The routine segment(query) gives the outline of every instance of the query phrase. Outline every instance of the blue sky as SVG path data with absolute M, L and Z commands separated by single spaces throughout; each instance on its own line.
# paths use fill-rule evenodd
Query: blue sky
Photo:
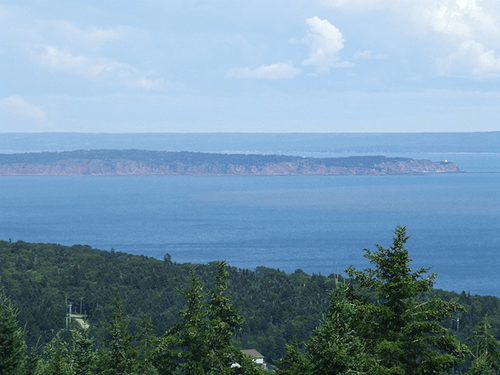
M 3 0 L 0 7 L 0 132 L 344 132 L 499 131 L 500 112 L 500 2 L 491 0 L 256 0 L 246 2 L 218 0 L 150 0 L 117 2 L 57 0 Z

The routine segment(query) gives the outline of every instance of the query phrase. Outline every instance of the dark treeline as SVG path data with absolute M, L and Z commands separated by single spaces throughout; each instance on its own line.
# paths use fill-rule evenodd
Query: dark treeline
M 305 163 L 313 165 L 322 164 L 326 166 L 371 168 L 376 164 L 387 162 L 409 161 L 409 158 L 387 158 L 383 156 L 354 156 L 339 158 L 305 158 L 298 156 L 250 154 L 235 154 L 188 152 L 176 152 L 141 150 L 77 150 L 75 151 L 8 154 L 0 154 L 0 164 L 16 164 L 20 163 L 33 164 L 56 164 L 62 162 L 69 162 L 101 160 L 110 162 L 124 160 L 143 163 L 147 166 L 155 167 L 180 163 L 196 166 L 202 165 L 206 163 L 216 165 L 259 166 L 281 163 Z
M 336 175 L 369 174 L 404 174 L 448 172 L 455 173 L 460 171 L 458 164 L 445 161 L 439 162 L 432 162 L 428 160 L 415 160 L 407 158 L 387 158 L 383 156 L 354 156 L 338 158 L 319 158 L 278 155 L 206 153 L 194 152 L 177 152 L 134 150 L 80 150 L 76 151 L 31 153 L 17 154 L 0 154 L 0 175 Z
M 135 373 L 201 373 L 187 365 L 199 361 L 185 355 L 194 353 L 184 333 L 193 329 L 192 322 L 202 322 L 204 328 L 197 327 L 198 342 L 218 341 L 206 333 L 221 325 L 216 318 L 198 319 L 195 315 L 204 311 L 203 316 L 225 316 L 231 329 L 220 336 L 231 344 L 224 347 L 232 361 L 244 363 L 245 359 L 229 348 L 255 349 L 262 353 L 269 364 L 278 364 L 277 371 L 283 374 L 350 373 L 348 372 L 391 374 L 467 371 L 471 373 L 497 373 L 491 358 L 497 361 L 500 326 L 500 299 L 492 296 L 481 296 L 432 289 L 433 275 L 425 276 L 425 270 L 413 272 L 409 269 L 404 228 L 397 227 L 393 247 L 366 254 L 375 267 L 362 271 L 351 268 L 347 281 L 335 276 L 309 275 L 299 270 L 289 274 L 277 270 L 260 267 L 253 271 L 226 266 L 217 261 L 206 265 L 176 264 L 167 253 L 162 260 L 112 251 L 107 252 L 80 245 L 70 247 L 52 244 L 13 243 L 0 241 L 0 283 L 7 299 L 2 298 L 2 307 L 11 306 L 28 348 L 25 367 L 37 360 L 41 367 L 53 366 L 56 357 L 63 363 L 75 363 L 75 354 L 85 345 L 101 366 L 114 368 L 109 362 L 117 341 L 136 348 L 130 356 L 135 358 Z M 89 327 L 87 332 L 79 332 L 73 324 L 71 334 L 66 322 L 69 303 L 73 312 L 84 315 Z M 148 350 L 144 340 L 157 348 L 149 370 L 141 367 L 140 360 Z M 171 366 L 175 348 L 183 348 L 178 354 L 183 360 L 181 367 Z M 400 278 L 391 268 L 399 264 Z M 490 345 L 486 356 L 482 343 Z M 425 341 L 420 348 L 411 343 Z M 161 367 L 172 372 L 161 372 Z

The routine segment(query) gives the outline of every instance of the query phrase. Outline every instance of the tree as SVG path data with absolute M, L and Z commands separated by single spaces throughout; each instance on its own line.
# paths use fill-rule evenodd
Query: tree
M 20 373 L 27 375 L 36 374 L 38 375 L 37 370 L 38 367 L 41 362 L 41 358 L 37 347 L 32 347 L 30 350 L 29 354 L 25 357 L 24 362 L 23 371 Z
M 292 344 L 285 344 L 286 352 L 284 357 L 277 361 L 277 365 L 278 367 L 276 371 L 276 375 L 294 375 L 298 374 L 305 375 L 311 375 L 310 363 L 305 354 L 301 348 L 298 340 L 296 336 L 294 336 Z
M 89 337 L 88 333 L 88 329 L 83 328 L 78 330 L 73 331 L 72 334 L 73 347 L 71 353 L 74 375 L 91 375 L 96 374 L 98 363 L 98 352 L 93 349 L 94 339 Z
M 431 291 L 436 275 L 432 274 L 425 278 L 428 269 L 422 268 L 416 271 L 412 271 L 409 264 L 411 260 L 405 246 L 409 238 L 406 234 L 406 227 L 397 226 L 392 246 L 388 249 L 378 245 L 375 253 L 365 248 L 366 256 L 375 267 L 359 271 L 350 266 L 346 271 L 357 285 L 358 295 L 362 295 L 363 291 L 372 291 L 376 294 L 373 299 L 365 298 L 364 309 L 365 322 L 358 327 L 360 335 L 367 341 L 369 351 L 377 361 L 377 374 L 438 374 L 450 369 L 462 360 L 467 349 L 439 323 L 444 317 L 452 317 L 454 312 L 463 309 L 457 302 L 446 302 L 439 298 L 429 298 L 424 294 Z
M 256 374 L 260 372 L 256 364 L 232 344 L 231 340 L 237 332 L 241 330 L 243 318 L 231 303 L 231 296 L 227 295 L 227 279 L 226 262 L 217 262 L 217 273 L 212 274 L 215 278 L 215 286 L 207 292 L 203 291 L 206 287 L 191 270 L 190 287 L 183 292 L 187 301 L 187 306 L 180 311 L 181 322 L 166 332 L 157 346 L 155 356 L 156 367 L 161 374 L 171 374 L 177 369 L 182 369 L 186 375 L 211 374 Z
M 172 259 L 170 254 L 169 253 L 165 253 L 163 259 L 166 265 L 171 265 L 172 263 Z
M 68 347 L 68 343 L 60 339 L 58 334 L 49 343 L 45 345 L 43 352 L 43 359 L 39 360 L 36 373 L 40 375 L 73 375 L 73 374 Z
M 472 363 L 469 369 L 466 373 L 466 375 L 494 375 L 495 373 L 492 369 L 491 364 L 489 360 L 487 355 L 484 353 L 477 356 L 474 356 Z
M 239 349 L 238 349 L 231 343 L 231 339 L 240 331 L 244 320 L 243 316 L 239 314 L 236 308 L 231 302 L 232 295 L 227 295 L 227 290 L 228 284 L 227 279 L 229 274 L 226 269 L 226 262 L 217 262 L 217 273 L 212 274 L 215 278 L 215 286 L 209 292 L 208 315 L 207 313 L 209 328 L 207 339 L 211 342 L 210 352 L 212 355 L 210 366 L 217 372 L 217 370 L 222 371 L 229 368 L 236 363 L 242 364 L 244 357 Z
M 128 330 L 128 325 L 127 318 L 123 311 L 120 297 L 117 295 L 114 300 L 113 305 L 113 312 L 111 318 L 111 322 L 105 325 L 109 335 L 104 340 L 108 346 L 109 356 L 106 367 L 107 367 L 107 373 L 111 375 L 119 375 L 128 374 L 132 372 L 134 361 L 134 353 L 131 346 L 132 337 Z
M 138 345 L 136 349 L 137 353 L 137 363 L 138 361 L 137 372 L 140 374 L 158 374 L 158 373 L 152 361 L 152 357 L 154 352 L 154 348 L 158 340 L 158 338 L 154 335 L 153 331 L 153 327 L 151 318 L 147 315 L 143 313 L 142 318 L 141 330 L 137 337 L 138 341 Z
M 471 368 L 467 374 L 478 374 L 483 373 L 487 374 L 494 373 L 500 373 L 500 343 L 490 331 L 492 327 L 488 319 L 488 315 L 485 315 L 481 323 L 474 331 L 472 335 L 468 340 L 473 342 L 471 353 L 473 359 Z
M 178 367 L 183 367 L 187 374 L 203 374 L 200 362 L 206 351 L 205 347 L 209 344 L 204 336 L 205 332 L 208 330 L 206 320 L 206 309 L 204 303 L 206 295 L 203 290 L 204 286 L 196 276 L 192 269 L 190 280 L 190 287 L 182 292 L 187 299 L 187 306 L 179 312 L 181 316 L 182 321 L 167 331 L 158 344 L 153 356 L 155 364 L 161 374 L 173 374 Z
M 24 338 L 24 332 L 17 326 L 17 312 L 14 308 L 10 300 L 7 298 L 2 290 L 0 293 L 0 374 L 15 374 L 21 370 L 26 349 L 26 346 Z
M 314 334 L 307 344 L 307 348 L 311 364 L 311 374 L 316 375 L 343 374 L 365 374 L 374 370 L 375 364 L 368 352 L 367 343 L 358 331 L 361 325 L 364 309 L 348 298 L 349 288 L 345 285 L 341 285 L 332 291 L 330 305 L 319 326 L 315 329 Z

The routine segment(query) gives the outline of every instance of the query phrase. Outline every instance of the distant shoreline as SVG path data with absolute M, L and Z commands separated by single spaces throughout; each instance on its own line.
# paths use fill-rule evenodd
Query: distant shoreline
M 320 158 L 279 155 L 205 153 L 197 152 L 178 152 L 135 150 L 78 150 L 80 151 L 0 154 L 0 176 L 173 176 L 177 175 L 212 176 L 288 176 L 355 175 L 387 175 L 445 173 L 457 173 L 461 171 L 458 164 L 446 161 L 436 162 L 425 160 L 379 156 L 355 156 L 331 158 Z
M 484 153 L 500 153 L 500 131 L 492 132 L 410 133 L 257 133 L 167 133 L 56 133 L 0 133 L 0 153 L 49 152 L 108 149 L 119 150 L 129 149 L 167 151 L 186 151 L 228 153 L 286 154 L 320 153 L 325 154 L 344 154 L 348 157 L 351 153 L 369 155 L 443 153 L 451 154 Z

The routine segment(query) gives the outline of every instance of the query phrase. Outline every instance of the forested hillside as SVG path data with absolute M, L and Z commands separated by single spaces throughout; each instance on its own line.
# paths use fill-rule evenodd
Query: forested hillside
M 13 243 L 0 240 L 0 282 L 4 292 L 18 312 L 17 323 L 24 328 L 27 346 L 41 348 L 65 330 L 69 303 L 74 313 L 82 313 L 90 327 L 89 332 L 96 349 L 110 347 L 109 342 L 98 339 L 107 335 L 110 321 L 117 317 L 117 308 L 127 315 L 127 329 L 132 337 L 140 333 L 145 314 L 151 318 L 152 336 L 159 337 L 184 321 L 191 296 L 187 291 L 193 291 L 193 280 L 198 280 L 209 294 L 218 287 L 216 274 L 221 274 L 220 263 L 201 265 L 175 263 L 167 253 L 163 260 L 111 251 L 107 252 L 80 245 L 69 247 L 53 244 Z M 335 276 L 309 275 L 299 270 L 290 274 L 262 267 L 252 270 L 223 267 L 227 275 L 227 293 L 233 297 L 223 303 L 225 307 L 229 302 L 244 319 L 241 331 L 235 330 L 231 342 L 235 347 L 259 350 L 270 364 L 281 358 L 281 369 L 296 368 L 297 362 L 291 361 L 293 351 L 308 364 L 319 360 L 313 353 L 319 354 L 323 344 L 318 338 L 332 327 L 328 320 L 342 312 L 352 325 L 360 324 L 359 317 L 348 307 L 356 305 L 365 318 L 390 311 L 412 311 L 419 308 L 420 313 L 404 318 L 399 324 L 409 324 L 419 314 L 423 314 L 424 327 L 417 318 L 414 328 L 408 327 L 403 329 L 431 329 L 434 335 L 438 326 L 428 325 L 435 321 L 448 334 L 464 343 L 478 332 L 477 327 L 491 325 L 486 331 L 498 340 L 500 331 L 500 299 L 496 297 L 453 293 L 432 289 L 432 278 L 422 278 L 422 272 L 403 268 L 403 274 L 411 275 L 398 282 L 398 289 L 387 289 L 386 276 L 378 272 L 380 265 L 376 269 L 362 272 L 352 268 L 349 272 L 352 278 L 345 281 Z M 347 340 L 359 344 L 375 340 L 373 346 L 382 345 L 375 339 L 381 335 L 365 322 L 359 336 L 363 341 Z M 377 253 L 368 253 L 376 263 L 393 254 L 380 248 Z M 465 349 L 455 347 L 457 360 L 465 358 Z M 406 289 L 407 295 L 393 297 L 393 292 Z M 404 348 L 404 342 L 396 341 L 394 350 Z M 360 358 L 362 364 L 369 367 L 375 364 Z M 345 285 L 349 290 L 337 289 L 336 285 Z M 118 294 L 122 304 L 117 307 L 116 300 Z M 171 333 L 169 337 L 179 340 L 179 336 Z M 402 359 L 399 367 L 409 366 Z M 313 340 L 305 347 L 299 343 Z M 447 343 L 441 350 L 451 350 Z M 430 345 L 439 348 L 437 341 Z M 383 365 L 389 368 L 391 363 L 387 362 Z M 420 310 L 432 306 L 432 310 Z M 456 362 L 449 360 L 450 367 Z
M 458 164 L 446 161 L 435 162 L 405 158 L 387 158 L 383 156 L 354 156 L 342 158 L 309 158 L 281 155 L 235 154 L 224 154 L 189 152 L 170 152 L 139 150 L 81 150 L 77 151 L 12 154 L 0 154 L 0 176 L 39 175 L 47 176 L 84 175 L 232 175 L 259 176 L 320 175 L 382 175 L 453 172 L 460 172 Z
M 180 289 L 188 287 L 190 270 L 194 269 L 197 275 L 210 286 L 214 282 L 211 274 L 215 269 L 215 263 L 205 265 L 193 264 L 178 264 L 171 261 L 168 254 L 161 260 L 118 252 L 101 251 L 80 245 L 69 247 L 53 244 L 41 244 L 0 242 L 0 266 L 1 284 L 7 294 L 19 309 L 19 321 L 26 324 L 27 344 L 32 346 L 40 339 L 41 343 L 49 341 L 58 330 L 64 327 L 68 303 L 72 301 L 74 311 L 86 314 L 92 327 L 98 330 L 111 314 L 113 297 L 119 294 L 123 302 L 124 311 L 131 315 L 130 328 L 138 332 L 142 314 L 146 313 L 152 318 L 155 333 L 159 335 L 179 321 L 178 311 L 186 304 Z M 302 340 L 307 340 L 329 302 L 329 292 L 335 285 L 333 276 L 307 275 L 299 270 L 289 275 L 278 270 L 261 267 L 253 271 L 228 267 L 229 277 L 229 293 L 234 295 L 233 302 L 240 310 L 246 320 L 241 334 L 237 339 L 243 348 L 256 348 L 270 358 L 279 358 L 284 352 L 284 345 L 296 335 Z

